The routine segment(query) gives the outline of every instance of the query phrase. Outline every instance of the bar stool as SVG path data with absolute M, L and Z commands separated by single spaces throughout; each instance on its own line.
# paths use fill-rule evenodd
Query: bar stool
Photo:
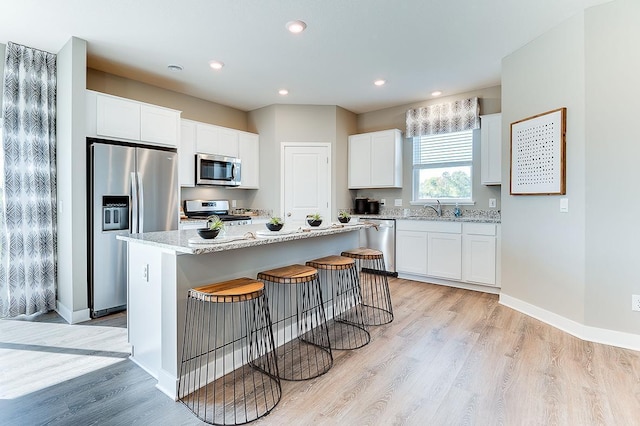
M 246 423 L 266 415 L 279 403 L 282 393 L 275 356 L 272 329 L 263 283 L 249 278 L 240 278 L 203 286 L 188 290 L 185 329 L 181 362 L 179 372 L 178 399 L 184 404 L 202 421 L 216 425 L 236 425 Z
M 365 312 L 365 323 L 368 325 L 380 325 L 389 323 L 393 321 L 393 312 L 387 276 L 384 272 L 386 270 L 383 253 L 378 250 L 366 248 L 360 248 L 341 252 L 341 255 L 347 257 L 354 259 L 358 273 L 362 297 L 362 302 Z
M 317 270 L 309 266 L 301 265 L 291 265 L 258 273 L 257 277 L 266 283 L 266 291 L 269 302 L 275 341 L 279 375 L 281 379 L 296 381 L 309 379 L 322 375 L 330 369 L 333 363 L 326 318 L 321 293 Z
M 365 325 L 361 299 L 360 288 L 354 260 L 350 258 L 341 256 L 328 256 L 306 262 L 307 265 L 318 269 L 321 284 L 328 288 L 332 296 L 328 316 L 334 320 L 329 322 L 329 338 L 332 349 L 343 350 L 359 348 L 369 343 L 370 335 Z

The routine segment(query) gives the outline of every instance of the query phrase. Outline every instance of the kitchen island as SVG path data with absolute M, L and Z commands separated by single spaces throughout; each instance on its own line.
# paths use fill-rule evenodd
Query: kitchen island
M 251 225 L 230 227 L 227 233 L 212 240 L 201 240 L 195 230 L 172 231 L 125 235 L 116 237 L 128 244 L 128 306 L 127 313 L 129 341 L 132 346 L 131 359 L 158 380 L 157 387 L 171 398 L 176 399 L 180 357 L 182 350 L 187 290 L 194 287 L 244 276 L 254 278 L 258 272 L 296 263 L 303 264 L 308 260 L 334 254 L 359 246 L 359 230 L 366 225 L 357 224 L 348 226 L 337 225 L 313 230 L 303 226 L 285 226 L 281 232 L 265 235 L 265 225 Z

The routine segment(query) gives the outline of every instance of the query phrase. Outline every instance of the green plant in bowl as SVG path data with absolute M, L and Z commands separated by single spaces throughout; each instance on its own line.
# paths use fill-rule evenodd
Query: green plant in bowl
M 307 222 L 310 226 L 315 227 L 319 226 L 322 222 L 322 217 L 319 213 L 315 213 L 315 214 L 307 216 Z
M 342 210 L 344 211 L 339 212 L 338 219 L 340 223 L 347 223 L 350 221 L 351 217 L 350 213 L 348 211 Z
M 207 216 L 207 223 L 205 228 L 198 229 L 197 231 L 200 236 L 205 239 L 212 239 L 217 237 L 220 232 L 224 227 L 224 223 L 219 217 L 215 215 Z
M 269 221 L 266 225 L 267 228 L 271 231 L 280 231 L 282 228 L 284 223 L 280 217 L 271 217 Z

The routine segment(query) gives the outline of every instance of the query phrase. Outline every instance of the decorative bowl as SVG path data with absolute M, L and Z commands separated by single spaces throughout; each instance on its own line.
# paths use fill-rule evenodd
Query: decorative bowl
M 199 228 L 201 229 L 197 229 L 197 231 L 200 237 L 204 239 L 214 239 L 219 234 L 220 230 L 218 229 L 212 230 L 208 228 Z
M 347 223 L 349 222 L 351 218 L 349 217 L 338 217 L 339 222 L 342 223 Z
M 307 222 L 310 226 L 315 227 L 320 226 L 322 222 L 322 220 L 319 220 L 307 219 Z
M 266 227 L 271 231 L 279 231 L 282 229 L 283 225 L 282 223 L 278 224 L 268 223 L 266 223 Z

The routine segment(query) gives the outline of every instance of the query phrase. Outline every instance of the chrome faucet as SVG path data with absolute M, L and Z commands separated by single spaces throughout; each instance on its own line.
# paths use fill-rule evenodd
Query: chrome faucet
M 436 213 L 437 216 L 440 217 L 442 216 L 442 208 L 441 204 L 439 200 L 436 200 L 437 204 L 435 207 L 433 205 L 425 204 L 424 208 L 429 208 L 433 209 Z

